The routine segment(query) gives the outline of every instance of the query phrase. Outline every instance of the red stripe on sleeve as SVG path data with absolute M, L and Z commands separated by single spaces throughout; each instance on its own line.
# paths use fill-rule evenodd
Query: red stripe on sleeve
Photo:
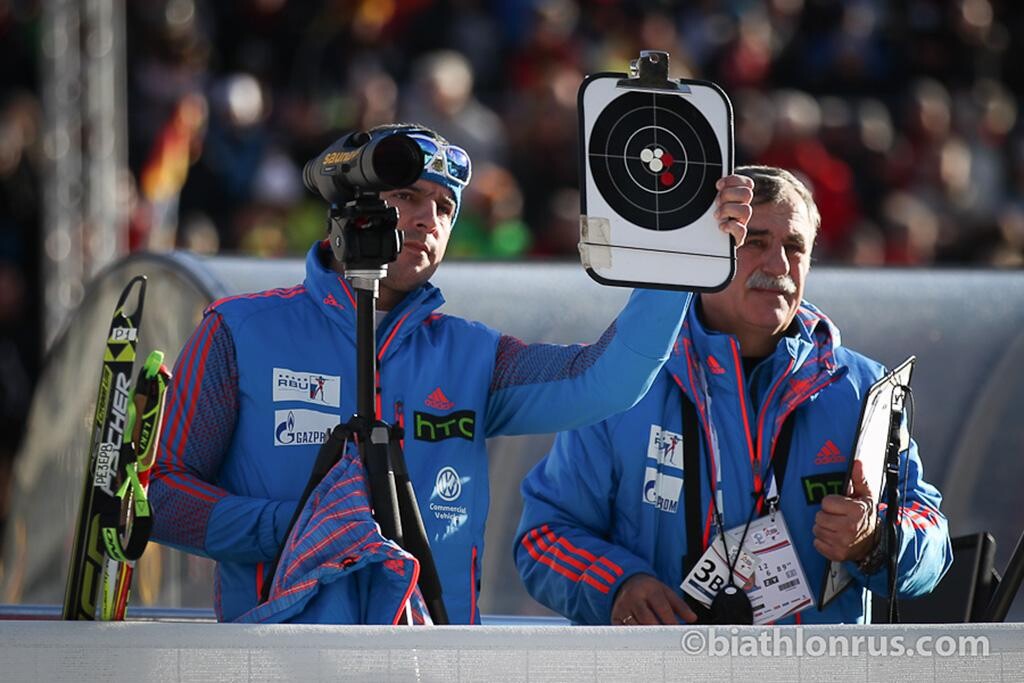
M 578 574 L 556 562 L 551 555 L 570 563 L 577 562 L 565 557 L 557 548 L 548 545 L 542 540 L 538 528 L 523 536 L 522 543 L 531 557 L 565 577 L 577 583 L 583 581 L 603 594 L 607 594 L 610 590 L 610 586 L 604 585 L 587 573 Z M 530 541 L 530 535 L 535 537 L 539 545 L 543 544 L 551 550 L 551 554 L 539 552 Z

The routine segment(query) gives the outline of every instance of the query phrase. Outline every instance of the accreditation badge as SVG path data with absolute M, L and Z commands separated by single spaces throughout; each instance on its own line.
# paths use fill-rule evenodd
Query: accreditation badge
M 760 625 L 775 622 L 810 607 L 813 603 L 811 592 L 781 511 L 775 511 L 766 516 L 753 520 L 740 547 L 745 525 L 741 525 L 725 532 L 725 544 L 719 536 L 715 538 L 682 583 L 681 589 L 708 608 L 715 597 L 729 582 L 729 565 L 734 564 L 732 575 L 734 585 L 744 588 L 753 608 L 753 624 Z M 726 546 L 730 558 L 726 562 Z
M 738 540 L 729 545 L 728 559 L 720 537 L 716 537 L 681 584 L 681 589 L 709 609 L 717 594 L 729 584 L 729 566 L 734 563 L 733 572 L 733 584 L 746 590 L 753 586 L 756 559 L 746 551 L 740 552 Z

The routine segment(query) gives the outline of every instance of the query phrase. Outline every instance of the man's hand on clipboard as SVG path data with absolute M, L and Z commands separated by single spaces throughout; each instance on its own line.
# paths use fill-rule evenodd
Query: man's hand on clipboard
M 828 495 L 822 501 L 821 509 L 816 515 L 813 530 L 815 549 L 826 558 L 833 561 L 860 561 L 870 553 L 878 542 L 877 492 L 872 490 L 863 471 L 863 464 L 858 460 L 853 463 L 851 474 L 852 493 L 848 496 Z

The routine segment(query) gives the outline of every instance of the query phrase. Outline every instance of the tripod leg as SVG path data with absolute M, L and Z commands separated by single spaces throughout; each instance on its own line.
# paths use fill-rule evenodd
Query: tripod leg
M 1024 577 L 1024 534 L 1022 534 L 1017 544 L 1001 580 L 987 607 L 983 621 L 995 623 L 1000 623 L 1004 621 L 1013 603 Z
M 405 534 L 404 548 L 418 559 L 420 564 L 419 587 L 430 612 L 433 623 L 437 625 L 447 625 L 449 621 L 442 594 L 442 587 L 419 508 L 414 488 L 408 473 L 397 430 L 392 430 L 389 445 L 389 453 L 394 473 L 398 497 L 398 505 Z
M 359 439 L 358 443 L 361 456 L 369 478 L 369 488 L 374 517 L 380 528 L 382 536 L 393 541 L 404 548 L 404 539 L 394 470 L 389 458 L 388 437 L 389 426 L 382 422 L 377 422 L 370 431 L 368 439 Z

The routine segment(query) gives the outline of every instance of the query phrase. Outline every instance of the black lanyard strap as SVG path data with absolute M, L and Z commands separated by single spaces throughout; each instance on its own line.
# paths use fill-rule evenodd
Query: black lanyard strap
M 688 576 L 703 552 L 703 516 L 701 507 L 700 482 L 699 470 L 700 464 L 700 443 L 702 436 L 699 426 L 695 407 L 686 395 L 682 393 L 682 413 L 683 429 L 685 518 L 687 542 L 687 552 L 684 562 L 683 577 Z
M 703 516 L 701 508 L 700 477 L 700 445 L 704 435 L 699 426 L 695 406 L 683 392 L 682 397 L 682 408 L 684 471 L 684 486 L 687 544 L 687 554 L 684 560 L 684 568 L 683 577 L 687 576 L 705 550 L 703 546 Z M 777 495 L 781 495 L 792 442 L 794 413 L 790 413 L 783 424 L 776 442 L 770 462 L 774 473 Z M 715 493 L 712 486 L 711 495 L 713 504 L 717 505 L 714 500 Z M 754 492 L 759 496 L 763 492 Z M 708 473 L 710 482 L 710 466 Z

